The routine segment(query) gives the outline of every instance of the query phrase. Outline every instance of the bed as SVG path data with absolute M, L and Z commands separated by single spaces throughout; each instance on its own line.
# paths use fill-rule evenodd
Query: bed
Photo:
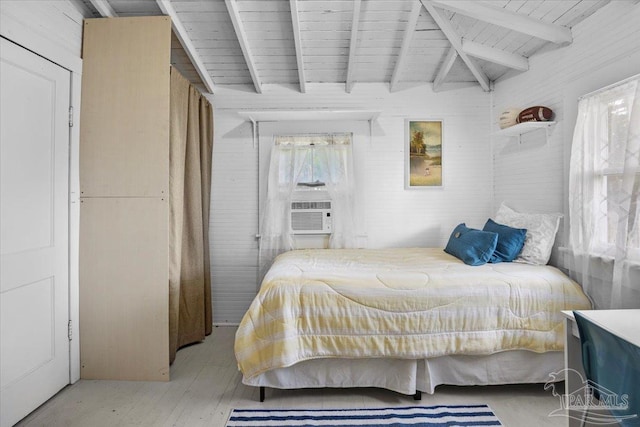
M 296 250 L 279 255 L 264 278 L 259 292 L 244 317 L 236 333 L 235 352 L 244 384 L 260 387 L 262 400 L 265 388 L 378 387 L 416 396 L 421 392 L 433 393 L 438 384 L 476 385 L 547 382 L 550 373 L 563 369 L 563 333 L 562 310 L 588 309 L 592 305 L 579 286 L 553 266 L 516 263 L 498 263 L 472 267 L 437 248 L 411 248 L 407 249 L 336 249 Z

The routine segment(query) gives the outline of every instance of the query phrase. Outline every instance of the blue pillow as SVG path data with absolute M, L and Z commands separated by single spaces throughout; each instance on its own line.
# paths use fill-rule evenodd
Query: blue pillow
M 477 266 L 487 263 L 491 257 L 496 247 L 498 239 L 498 233 L 483 231 L 469 228 L 463 223 L 457 226 L 453 231 L 446 247 L 444 251 L 458 258 L 468 265 Z
M 522 250 L 526 238 L 527 230 L 523 229 L 514 228 L 494 222 L 492 219 L 488 219 L 483 229 L 484 231 L 493 232 L 498 234 L 498 241 L 494 252 L 489 261 L 490 263 L 509 262 L 514 260 Z

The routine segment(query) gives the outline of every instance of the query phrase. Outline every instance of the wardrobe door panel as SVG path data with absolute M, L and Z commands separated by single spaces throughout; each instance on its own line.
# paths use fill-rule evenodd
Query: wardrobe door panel
M 171 40 L 171 22 L 167 16 L 148 17 L 104 18 L 85 20 L 84 25 L 80 166 L 81 188 L 81 197 L 126 196 L 163 197 L 168 193 L 169 140 L 169 83 Z
M 168 203 L 166 198 L 86 198 L 81 200 L 80 252 L 81 256 L 80 271 L 80 321 L 81 377 L 89 379 L 140 380 L 169 380 L 168 305 Z

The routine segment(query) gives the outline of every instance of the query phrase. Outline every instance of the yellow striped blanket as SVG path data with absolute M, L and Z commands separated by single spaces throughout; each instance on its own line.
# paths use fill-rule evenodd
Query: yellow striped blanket
M 509 350 L 524 349 L 536 352 L 558 351 L 563 349 L 563 325 L 560 310 L 587 309 L 592 306 L 579 286 L 554 267 L 511 263 L 488 264 L 472 268 L 437 248 L 375 250 L 357 249 L 292 251 L 279 256 L 265 277 L 260 290 L 244 317 L 236 334 L 235 352 L 239 368 L 247 379 L 272 369 L 291 366 L 300 361 L 317 358 L 366 358 L 379 357 L 417 359 L 455 354 L 482 355 Z

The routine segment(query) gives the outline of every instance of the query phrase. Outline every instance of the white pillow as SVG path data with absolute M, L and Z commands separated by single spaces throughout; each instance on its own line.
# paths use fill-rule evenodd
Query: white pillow
M 514 261 L 517 262 L 540 265 L 546 265 L 549 261 L 556 234 L 559 226 L 559 222 L 563 215 L 558 213 L 545 214 L 533 213 L 520 213 L 515 211 L 502 203 L 496 215 L 495 222 L 516 228 L 522 228 L 527 229 L 526 239 L 522 250 L 518 256 Z

